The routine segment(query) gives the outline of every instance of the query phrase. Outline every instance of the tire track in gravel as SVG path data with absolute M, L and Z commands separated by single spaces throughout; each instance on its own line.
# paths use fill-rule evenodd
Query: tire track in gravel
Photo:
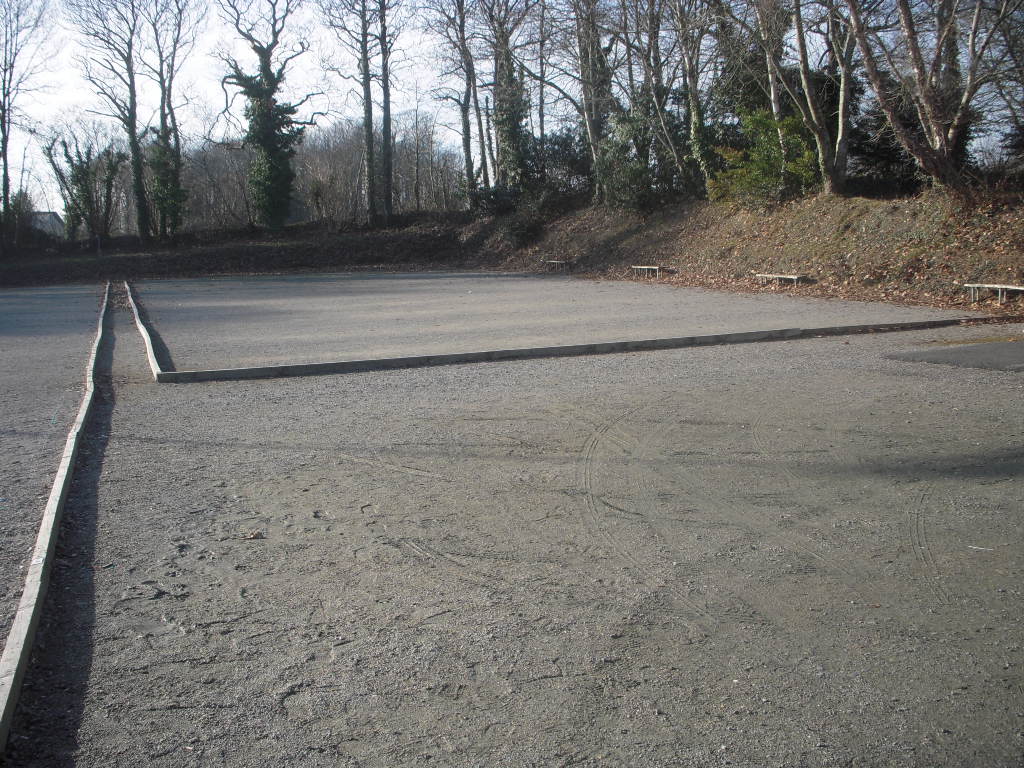
M 339 463 L 344 462 L 358 464 L 381 470 L 440 480 L 447 482 L 456 482 L 453 478 L 430 471 L 390 462 L 375 455 L 371 458 L 336 451 L 332 454 L 339 459 Z
M 724 501 L 706 486 L 709 476 L 707 472 L 677 473 L 673 479 L 682 482 L 683 492 L 691 501 L 696 500 L 712 513 L 717 520 L 744 531 L 756 539 L 769 542 L 799 559 L 803 565 L 797 571 L 816 575 L 820 580 L 829 577 L 836 580 L 865 603 L 894 620 L 906 624 L 907 618 L 904 611 L 893 611 L 886 608 L 888 591 L 882 587 L 873 588 L 880 578 L 879 570 L 845 552 L 842 560 L 831 554 L 817 551 L 814 540 L 796 532 L 780 528 L 763 519 L 763 511 L 737 500 Z M 772 596 L 769 591 L 744 582 L 740 587 L 741 592 L 749 591 L 780 618 L 799 623 L 813 623 L 813 618 Z M 690 442 L 670 437 L 685 426 L 686 420 L 671 425 L 663 433 L 672 445 Z M 798 493 L 802 483 L 790 487 L 791 492 Z M 918 605 L 918 611 L 924 615 L 927 609 Z
M 667 590 L 684 611 L 677 616 L 692 634 L 707 634 L 717 620 L 706 608 L 666 580 L 652 578 L 650 562 L 646 562 L 619 541 L 602 521 L 604 516 L 598 504 L 631 516 L 636 521 L 642 522 L 646 519 L 643 514 L 621 508 L 608 502 L 595 486 L 594 465 L 599 462 L 599 452 L 609 441 L 623 450 L 633 461 L 626 460 L 628 465 L 636 462 L 635 449 L 629 448 L 629 443 L 637 444 L 636 438 L 620 428 L 624 420 L 645 410 L 649 406 L 639 406 L 624 411 L 614 418 L 605 421 L 592 428 L 581 450 L 578 465 L 578 485 L 583 492 L 584 512 L 581 516 L 585 525 L 602 540 L 606 543 L 612 553 L 626 565 L 627 571 L 653 593 Z M 618 439 L 613 441 L 608 437 L 614 431 L 619 432 Z
M 822 554 L 809 545 L 813 539 L 792 533 L 787 533 L 785 529 L 771 529 L 764 525 L 751 525 L 749 521 L 757 518 L 753 515 L 745 515 L 745 527 L 749 530 L 757 529 L 758 532 L 772 539 L 786 550 L 799 556 L 804 560 L 805 572 L 816 573 L 821 569 L 838 572 L 846 579 L 854 581 L 870 577 L 871 570 L 864 564 L 852 563 L 846 565 Z M 747 432 L 754 447 L 767 463 L 779 452 L 771 450 L 771 443 L 764 438 L 764 426 L 768 420 L 763 411 L 759 410 L 752 421 Z M 788 494 L 801 494 L 807 483 L 797 475 L 786 462 L 780 460 L 777 464 Z M 834 456 L 834 451 L 829 452 Z
M 941 570 L 932 551 L 929 540 L 926 509 L 932 493 L 931 488 L 927 488 L 916 495 L 916 500 L 906 508 L 906 529 L 911 548 L 915 555 L 915 559 L 931 590 L 940 604 L 948 605 L 953 602 L 950 594 L 943 584 Z
M 777 617 L 784 616 L 791 623 L 802 618 L 786 604 L 748 580 L 739 585 L 735 578 L 729 578 L 724 572 L 716 575 L 716 587 L 723 591 L 723 605 L 714 612 L 718 617 L 738 623 L 757 623 L 759 619 L 777 624 Z M 655 510 L 655 494 L 650 479 L 652 473 L 643 469 L 650 463 L 649 453 L 653 439 L 662 438 L 675 427 L 670 421 L 663 421 L 657 429 L 646 433 L 640 443 L 633 479 L 638 495 L 643 501 L 641 509 L 648 510 L 645 519 L 669 554 L 668 558 L 674 565 L 685 562 L 686 554 L 672 544 L 673 537 L 660 522 Z M 684 570 L 696 576 L 700 573 L 695 566 L 684 566 Z M 738 603 L 742 608 L 728 604 L 732 601 Z M 750 595 L 756 598 L 752 603 Z
M 676 445 L 687 441 L 671 438 L 690 421 L 671 422 L 638 438 L 621 428 L 627 418 L 636 418 L 655 406 L 644 404 L 604 421 L 580 408 L 570 414 L 591 429 L 581 450 L 582 462 L 578 482 L 587 509 L 583 520 L 642 583 L 652 590 L 667 589 L 689 613 L 679 617 L 690 622 L 752 622 L 759 616 L 777 626 L 816 626 L 816 619 L 790 603 L 778 599 L 769 588 L 757 586 L 752 580 L 739 581 L 720 574 L 715 585 L 727 600 L 740 602 L 748 611 L 698 602 L 677 588 L 650 578 L 652 548 L 644 547 L 642 556 L 628 548 L 602 523 L 602 506 L 644 526 L 665 550 L 654 554 L 654 560 L 668 566 L 687 562 L 685 554 L 671 544 L 672 537 L 658 521 L 654 509 L 654 491 L 644 467 L 650 462 L 651 443 L 660 440 Z M 757 540 L 769 542 L 799 560 L 793 573 L 815 574 L 819 579 L 833 578 L 875 610 L 906 624 L 906 614 L 885 609 L 887 591 L 872 589 L 880 573 L 868 563 L 847 556 L 842 558 L 816 550 L 818 542 L 800 533 L 779 528 L 762 519 L 763 512 L 743 502 L 724 502 L 706 487 L 708 474 L 698 473 L 704 481 L 685 480 L 683 495 L 692 503 L 698 503 L 711 513 L 715 520 L 743 531 Z M 601 448 L 612 442 L 604 437 L 615 432 L 614 445 L 628 455 L 632 485 L 637 497 L 637 510 L 609 503 L 595 481 L 594 466 Z M 757 415 L 748 431 L 759 453 L 771 457 L 770 445 L 763 437 L 764 416 Z M 783 472 L 789 493 L 799 493 L 804 485 L 788 466 Z M 675 404 L 658 403 L 668 413 L 677 413 Z M 829 434 L 839 435 L 838 427 L 831 427 Z M 927 546 L 921 553 L 923 558 L 931 555 Z M 673 479 L 684 479 L 678 472 Z
M 601 523 L 601 514 L 596 501 L 615 512 L 628 515 L 647 530 L 654 539 L 658 548 L 644 547 L 644 555 L 651 555 L 672 573 L 670 578 L 678 579 L 689 573 L 691 582 L 705 575 L 696 565 L 688 565 L 689 559 L 684 552 L 671 544 L 672 537 L 659 521 L 655 508 L 655 492 L 650 480 L 651 473 L 645 469 L 650 461 L 649 450 L 653 439 L 675 429 L 677 425 L 663 421 L 658 429 L 646 431 L 640 439 L 630 435 L 620 428 L 625 418 L 639 416 L 656 406 L 644 405 L 625 412 L 616 418 L 605 422 L 591 416 L 590 422 L 592 430 L 583 450 L 584 461 L 583 488 L 591 526 L 630 568 L 642 574 L 650 573 L 651 565 L 636 554 L 624 548 Z M 654 591 L 665 590 L 699 620 L 716 625 L 720 622 L 746 624 L 766 622 L 778 623 L 773 617 L 786 616 L 789 621 L 796 621 L 797 615 L 789 606 L 773 597 L 770 592 L 747 582 L 740 585 L 725 581 L 720 573 L 714 586 L 722 592 L 718 605 L 713 607 L 707 600 L 699 601 L 672 584 L 652 582 L 649 578 L 639 579 Z M 628 479 L 636 496 L 634 509 L 627 509 L 610 503 L 595 485 L 593 472 L 596 450 L 602 443 L 602 437 L 614 429 L 620 434 L 615 444 L 628 455 Z M 745 596 L 756 595 L 756 606 Z
M 715 576 L 714 586 L 722 592 L 718 605 L 713 607 L 705 601 L 703 606 L 688 596 L 682 596 L 677 589 L 670 588 L 671 592 L 697 611 L 718 621 L 746 624 L 767 622 L 777 626 L 816 625 L 815 620 L 796 609 L 790 604 L 775 597 L 770 589 L 760 587 L 751 580 L 732 579 L 724 571 Z M 662 550 L 656 557 L 667 565 L 671 565 L 674 573 L 690 574 L 693 580 L 703 575 L 696 565 L 687 565 L 687 554 L 672 544 L 673 537 L 659 520 L 656 510 L 655 491 L 650 479 L 652 473 L 645 470 L 651 462 L 650 451 L 652 443 L 677 429 L 679 425 L 664 420 L 657 429 L 646 432 L 637 442 L 630 464 L 630 480 L 637 496 L 637 510 L 619 510 L 634 514 L 648 528 Z M 728 524 L 751 533 L 751 526 L 737 524 L 736 518 L 730 516 Z M 708 497 L 691 495 L 688 500 L 702 499 L 707 503 Z M 636 415 L 653 406 L 647 406 L 634 410 Z M 814 573 L 817 569 L 811 567 L 805 570 Z M 603 497 L 598 498 L 611 507 Z
M 886 495 L 903 509 L 900 526 L 913 554 L 914 569 L 923 581 L 927 582 L 929 589 L 940 605 L 949 605 L 957 602 L 957 598 L 943 584 L 943 572 L 929 542 L 927 505 L 932 496 L 934 482 L 923 481 L 924 488 L 914 487 L 910 502 L 896 501 L 907 493 L 896 481 L 889 481 L 886 485 Z M 844 441 L 851 448 L 853 442 L 848 438 L 848 434 L 864 434 L 871 437 L 863 427 L 842 429 L 834 420 L 833 425 L 836 445 Z M 869 465 L 863 452 L 856 450 L 848 450 L 856 467 L 863 473 L 877 474 Z M 921 611 L 927 610 L 926 606 L 918 606 Z
M 500 580 L 479 571 L 460 562 L 449 554 L 441 552 L 420 540 L 404 537 L 395 541 L 400 549 L 412 554 L 416 559 L 437 565 L 447 573 L 460 580 L 491 590 L 501 588 Z
M 927 541 L 925 520 L 922 511 L 930 494 L 930 488 L 916 494 L 915 501 L 906 509 L 908 537 L 919 561 L 935 576 L 939 571 Z M 782 471 L 786 476 L 792 492 L 796 492 L 805 485 L 788 466 L 784 465 Z M 869 576 L 866 564 L 855 564 L 850 574 L 860 579 Z M 834 444 L 841 442 L 841 431 L 833 421 L 829 431 Z M 762 439 L 756 442 L 766 457 L 771 455 L 770 446 Z M 853 455 L 857 465 L 863 466 L 865 462 L 863 457 L 859 452 Z M 755 421 L 764 423 L 764 416 L 760 416 Z M 895 484 L 889 484 L 890 493 L 896 488 Z M 948 595 L 940 600 L 948 602 Z M 938 591 L 942 592 L 942 587 L 938 584 Z M 839 463 L 837 459 L 833 459 L 834 463 Z M 834 458 L 835 453 L 834 448 L 832 452 Z M 752 428 L 752 433 L 756 431 Z

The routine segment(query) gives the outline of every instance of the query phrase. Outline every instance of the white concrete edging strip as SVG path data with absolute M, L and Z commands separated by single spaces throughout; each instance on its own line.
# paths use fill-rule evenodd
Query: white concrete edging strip
M 129 283 L 126 280 L 124 283 L 125 289 L 134 317 L 137 327 L 143 339 L 145 345 L 148 361 L 155 380 L 160 381 L 159 377 L 162 372 L 156 357 L 151 337 L 142 320 Z
M 29 662 L 36 631 L 42 611 L 60 522 L 72 479 L 74 465 L 83 432 L 94 403 L 94 378 L 110 291 L 109 281 L 106 286 L 97 326 L 97 333 L 86 369 L 85 382 L 86 386 L 76 420 L 71 427 L 44 512 L 26 577 L 23 592 L 0 659 L 0 756 L 5 749 L 16 707 L 22 681 Z

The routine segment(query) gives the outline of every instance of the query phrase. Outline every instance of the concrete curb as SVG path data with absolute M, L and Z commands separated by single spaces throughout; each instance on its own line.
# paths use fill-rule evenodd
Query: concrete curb
M 138 306 L 134 298 L 132 290 L 128 282 L 126 280 L 124 284 L 129 303 L 131 307 L 137 327 L 143 339 L 145 345 L 148 361 L 155 380 L 160 381 L 159 377 L 162 371 L 156 357 L 151 337 L 141 318 Z
M 360 372 L 483 362 L 595 355 L 639 351 L 663 350 L 702 346 L 749 343 L 830 336 L 926 329 L 960 325 L 973 318 L 953 318 L 942 320 L 827 327 L 808 329 L 793 328 L 746 332 L 558 346 L 495 350 L 390 358 L 208 370 L 160 371 L 154 374 L 159 383 L 189 383 L 209 381 L 225 381 Z
M 69 433 L 42 519 L 26 577 L 24 589 L 0 659 L 0 755 L 5 750 L 16 707 L 22 681 L 30 659 L 34 640 L 44 602 L 57 536 L 65 502 L 71 485 L 74 465 L 83 432 L 94 403 L 94 378 L 98 353 L 103 336 L 103 329 L 110 291 L 109 281 L 106 286 L 97 326 L 97 333 L 86 369 L 86 387 L 76 419 Z

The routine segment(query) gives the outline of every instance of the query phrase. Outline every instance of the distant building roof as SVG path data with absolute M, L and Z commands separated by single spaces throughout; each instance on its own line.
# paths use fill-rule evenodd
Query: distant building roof
M 62 237 L 65 231 L 65 227 L 63 219 L 60 215 L 52 211 L 38 211 L 32 213 L 32 227 L 37 230 L 54 237 Z

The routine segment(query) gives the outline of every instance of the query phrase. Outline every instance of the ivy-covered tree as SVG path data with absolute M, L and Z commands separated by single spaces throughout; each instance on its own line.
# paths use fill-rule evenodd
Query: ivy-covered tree
M 44 153 L 57 181 L 64 204 L 66 232 L 69 239 L 74 239 L 82 225 L 86 228 L 89 238 L 101 242 L 109 237 L 112 225 L 118 181 L 121 172 L 129 156 L 109 143 L 101 147 L 96 139 L 88 138 L 81 140 L 73 133 L 69 135 L 54 137 L 44 147 Z
M 154 226 L 162 240 L 174 234 L 182 224 L 187 194 L 182 184 L 183 159 L 181 130 L 179 126 L 176 103 L 176 88 L 181 69 L 194 48 L 200 28 L 205 18 L 206 4 L 198 0 L 146 0 L 141 6 L 146 32 L 144 52 L 141 58 L 142 71 L 157 87 L 159 92 L 158 125 L 151 129 L 152 141 L 147 150 L 147 163 L 152 174 L 151 197 L 156 219 Z
M 526 123 L 529 113 L 529 106 L 522 78 L 516 71 L 510 50 L 505 47 L 497 61 L 494 92 L 495 98 L 493 119 L 497 152 L 497 181 L 500 186 L 520 187 L 525 181 L 530 140 Z
M 282 46 L 282 36 L 287 22 L 301 4 L 301 0 L 262 0 L 262 8 L 254 8 L 253 0 L 217 0 L 224 16 L 257 58 L 256 72 L 251 74 L 245 71 L 239 62 L 227 55 L 222 58 L 229 70 L 222 82 L 237 89 L 247 99 L 244 114 L 248 124 L 243 142 L 254 152 L 249 181 L 251 195 L 259 222 L 272 229 L 281 228 L 288 218 L 295 175 L 291 164 L 296 146 L 301 142 L 306 123 L 297 119 L 298 111 L 308 96 L 297 103 L 281 102 L 278 97 L 284 82 L 288 65 L 310 47 L 305 40 L 290 46 Z
M 525 180 L 531 140 L 526 124 L 531 111 L 523 80 L 523 70 L 517 65 L 516 54 L 518 39 L 534 6 L 533 0 L 481 0 L 480 7 L 486 26 L 487 45 L 493 58 L 494 78 L 492 85 L 494 100 L 493 119 L 495 147 L 495 184 L 500 187 L 519 188 Z

